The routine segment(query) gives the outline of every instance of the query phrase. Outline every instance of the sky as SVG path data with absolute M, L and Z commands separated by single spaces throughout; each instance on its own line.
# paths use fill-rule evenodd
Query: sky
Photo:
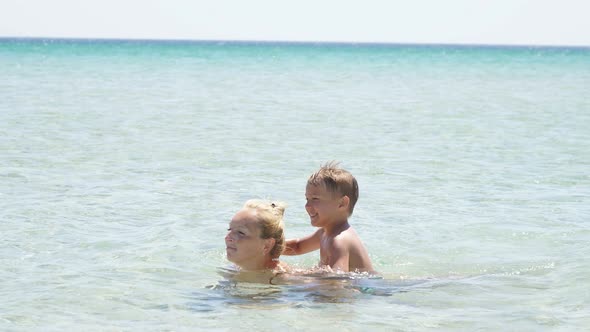
M 467 44 L 590 46 L 590 0 L 331 0 L 80 0 L 2 0 L 0 6 L 0 37 L 40 37 L 142 39 L 235 40 L 306 41 Z

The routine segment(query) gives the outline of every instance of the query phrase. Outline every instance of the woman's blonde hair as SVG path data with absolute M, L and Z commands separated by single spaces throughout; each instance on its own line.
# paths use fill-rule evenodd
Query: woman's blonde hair
M 275 259 L 279 257 L 285 247 L 284 226 L 283 218 L 284 212 L 287 206 L 284 202 L 279 202 L 256 199 L 251 199 L 244 204 L 243 208 L 256 210 L 257 214 L 258 225 L 260 229 L 260 237 L 263 239 L 275 238 L 275 244 L 270 253 L 271 257 Z

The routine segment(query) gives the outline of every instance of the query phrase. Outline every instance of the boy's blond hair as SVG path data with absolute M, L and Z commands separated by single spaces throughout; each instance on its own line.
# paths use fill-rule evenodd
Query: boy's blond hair
M 245 209 L 252 209 L 256 211 L 256 216 L 260 232 L 260 238 L 264 239 L 275 238 L 275 244 L 270 252 L 270 256 L 275 259 L 278 258 L 283 251 L 285 246 L 284 227 L 283 216 L 286 208 L 286 204 L 282 202 L 278 202 L 256 199 L 251 199 L 246 202 L 243 207 Z
M 307 184 L 316 186 L 320 185 L 325 187 L 330 193 L 337 194 L 348 197 L 350 202 L 349 205 L 349 216 L 351 216 L 359 196 L 359 189 L 357 181 L 351 173 L 339 167 L 339 162 L 331 161 L 321 166 L 319 170 L 312 174 L 308 179 Z

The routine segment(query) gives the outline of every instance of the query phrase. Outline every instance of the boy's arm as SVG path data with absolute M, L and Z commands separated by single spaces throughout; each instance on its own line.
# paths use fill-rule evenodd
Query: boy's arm
M 286 241 L 285 249 L 282 254 L 285 255 L 299 255 L 307 253 L 316 250 L 320 248 L 320 242 L 322 229 L 319 229 L 315 232 L 305 237 L 296 239 L 290 239 Z
M 345 242 L 341 240 L 337 241 L 335 240 L 329 249 L 329 258 L 327 263 L 333 270 L 345 272 L 349 272 L 350 259 L 350 255 L 348 247 Z

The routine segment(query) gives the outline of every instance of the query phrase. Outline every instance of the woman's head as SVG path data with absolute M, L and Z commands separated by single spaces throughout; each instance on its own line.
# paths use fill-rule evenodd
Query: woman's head
M 226 246 L 226 251 L 228 260 L 245 269 L 252 270 L 272 267 L 273 261 L 277 260 L 283 250 L 285 245 L 285 241 L 283 229 L 283 216 L 286 205 L 280 202 L 271 202 L 263 200 L 249 200 L 244 205 L 242 209 L 235 214 L 230 223 L 228 233 L 225 238 Z

